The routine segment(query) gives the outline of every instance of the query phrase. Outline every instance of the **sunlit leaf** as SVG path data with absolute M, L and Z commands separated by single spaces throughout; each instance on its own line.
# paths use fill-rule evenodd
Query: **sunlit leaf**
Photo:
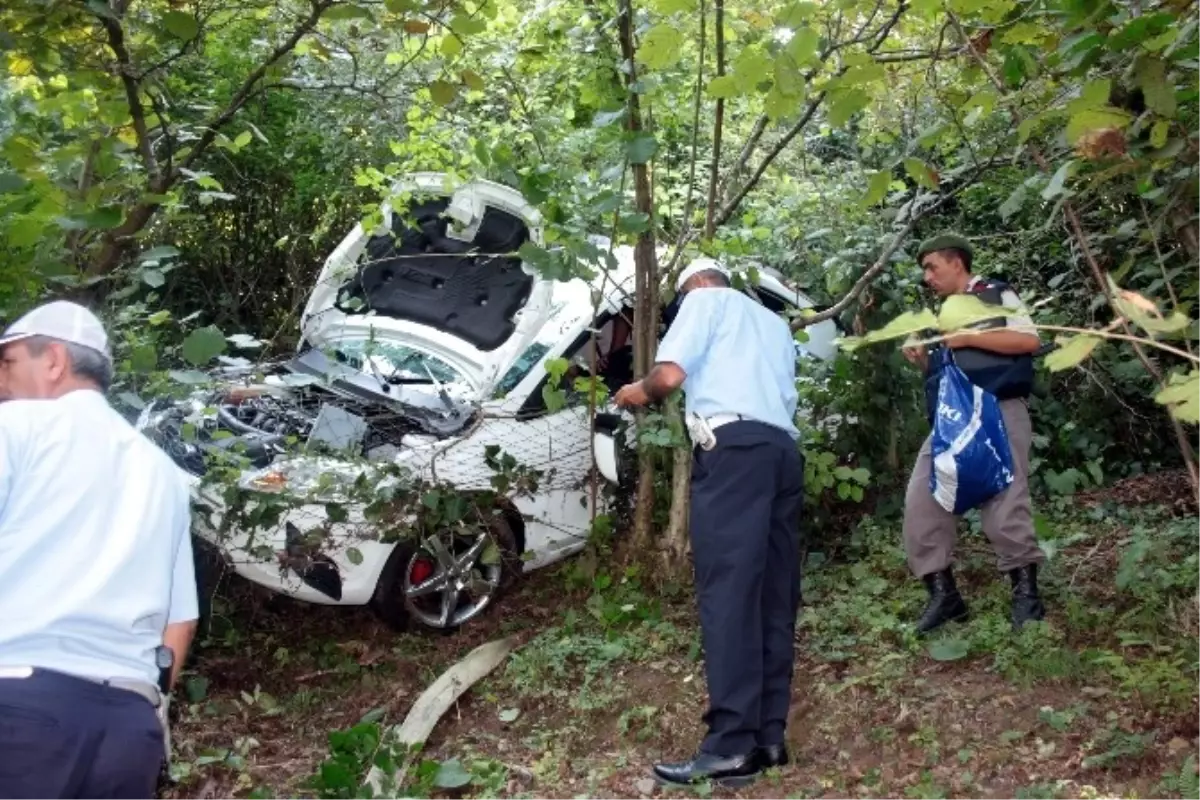
M 937 316 L 937 327 L 944 333 L 960 331 L 976 324 L 1012 314 L 1012 310 L 999 306 L 985 303 L 976 296 L 964 294 L 954 294 L 944 300 Z
M 727 99 L 736 95 L 739 91 L 738 84 L 734 76 L 730 75 L 715 77 L 707 84 L 707 93 L 714 98 L 723 98 Z
M 249 130 L 240 133 L 234 140 L 234 146 L 240 149 L 243 148 L 251 142 L 253 135 Z
M 930 309 L 923 309 L 918 312 L 905 312 L 892 320 L 879 330 L 869 332 L 861 337 L 847 337 L 842 340 L 842 348 L 849 350 L 864 345 L 897 338 L 908 337 L 915 334 L 928 331 L 936 330 L 938 325 L 938 318 Z
M 1160 404 L 1164 405 L 1173 416 L 1183 422 L 1195 424 L 1200 421 L 1200 372 L 1194 369 L 1185 375 L 1172 375 L 1168 386 L 1157 393 L 1154 399 Z
M 1079 335 L 1061 340 L 1057 349 L 1049 353 L 1044 359 L 1047 369 L 1053 372 L 1064 370 L 1076 366 L 1086 360 L 1102 341 L 1100 337 L 1088 335 Z
M 447 58 L 452 59 L 460 55 L 463 49 L 462 43 L 457 36 L 451 34 L 443 38 L 441 42 L 440 49 L 441 54 Z
M 928 189 L 933 189 L 937 188 L 939 180 L 936 174 L 923 160 L 913 157 L 905 158 L 903 163 L 905 170 L 909 176 L 921 186 Z
M 805 26 L 796 30 L 792 38 L 788 43 L 786 50 L 797 65 L 802 67 L 808 66 L 816 60 L 820 37 L 818 32 L 812 28 Z
M 678 62 L 682 55 L 682 35 L 678 26 L 662 23 L 652 27 L 643 35 L 637 52 L 638 60 L 654 71 L 664 69 Z
M 1161 148 L 1166 145 L 1170 131 L 1170 123 L 1164 120 L 1160 120 L 1153 125 L 1149 138 L 1150 145 L 1155 148 Z
M 892 178 L 890 171 L 886 170 L 882 170 L 875 173 L 871 176 L 866 194 L 862 197 L 861 204 L 865 207 L 875 205 L 883 201 L 886 197 Z
M 1093 131 L 1109 128 L 1124 129 L 1132 120 L 1132 115 L 1119 109 L 1109 106 L 1104 107 L 1088 108 L 1077 112 L 1070 117 L 1065 132 L 1066 138 L 1071 144 L 1075 144 L 1081 137 Z
M 337 21 L 359 19 L 373 20 L 373 17 L 369 10 L 361 6 L 350 4 L 339 4 L 328 8 L 324 14 L 324 19 Z
M 463 70 L 460 76 L 466 86 L 474 91 L 482 91 L 485 87 L 484 79 L 476 72 L 472 70 Z

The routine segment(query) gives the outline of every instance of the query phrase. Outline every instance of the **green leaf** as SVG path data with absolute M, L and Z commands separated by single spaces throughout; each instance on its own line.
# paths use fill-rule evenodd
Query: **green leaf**
M 148 373 L 154 371 L 157 367 L 158 363 L 157 352 L 154 346 L 149 344 L 143 344 L 135 347 L 131 352 L 130 361 L 131 367 L 135 372 L 142 373 Z
M 886 170 L 881 170 L 873 174 L 870 179 L 867 191 L 860 202 L 863 207 L 867 207 L 875 205 L 885 200 L 892 178 L 890 171 Z
M 852 89 L 845 91 L 839 91 L 836 98 L 832 101 L 828 114 L 828 123 L 835 128 L 844 126 L 851 118 L 868 104 L 870 99 L 866 92 L 860 89 Z
M 659 13 L 665 15 L 669 15 L 681 12 L 691 12 L 696 10 L 696 4 L 695 0 L 655 0 L 654 5 Z
M 197 366 L 202 366 L 224 352 L 226 348 L 226 339 L 223 333 L 216 327 L 211 325 L 194 330 L 185 338 L 182 344 L 182 355 L 190 363 Z
M 928 654 L 934 659 L 940 661 L 953 661 L 961 659 L 967 656 L 970 650 L 969 644 L 965 639 L 959 638 L 941 639 L 928 644 Z
M 493 566 L 501 563 L 501 553 L 494 541 L 489 540 L 479 557 L 479 563 L 488 566 Z
M 235 147 L 239 149 L 243 148 L 251 142 L 253 135 L 251 131 L 247 130 L 239 134 L 234 140 Z
M 644 212 L 633 211 L 621 214 L 619 218 L 618 225 L 620 232 L 631 234 L 636 234 L 641 233 L 649 229 L 650 225 L 650 215 Z
M 679 61 L 682 55 L 682 35 L 680 29 L 674 25 L 663 23 L 651 27 L 641 38 L 641 42 L 638 52 L 638 59 L 650 69 L 655 70 L 661 70 L 673 65 Z
M 166 31 L 176 38 L 186 41 L 194 39 L 199 34 L 199 23 L 194 16 L 185 12 L 172 10 L 163 15 L 162 24 Z
M 795 113 L 799 106 L 800 98 L 794 95 L 789 95 L 781 91 L 777 87 L 770 90 L 764 100 L 763 110 L 769 120 L 773 122 L 786 118 Z
M 1147 106 L 1161 117 L 1174 117 L 1176 110 L 1176 100 L 1174 88 L 1169 81 L 1166 74 L 1166 64 L 1158 58 L 1144 59 L 1142 65 L 1137 74 L 1138 85 L 1142 88 Z
M 774 75 L 775 89 L 784 96 L 796 98 L 797 102 L 805 95 L 805 84 L 802 75 L 791 58 L 784 54 L 776 58 L 774 62 Z
M 27 186 L 29 182 L 27 180 L 13 172 L 0 172 L 0 194 L 15 192 Z
M 871 331 L 861 337 L 846 337 L 843 341 L 842 349 L 851 350 L 864 345 L 897 338 L 905 337 L 927 331 L 934 330 L 938 327 L 938 319 L 930 309 L 923 309 L 919 312 L 906 312 L 896 317 L 878 331 Z
M 1153 125 L 1149 139 L 1150 145 L 1156 149 L 1161 148 L 1166 145 L 1170 131 L 1170 123 L 1165 120 L 1160 120 Z
M 1023 208 L 1028 193 L 1025 185 L 1019 185 L 1009 196 L 999 208 L 999 212 L 1004 220 L 1006 221 Z
M 1172 375 L 1168 386 L 1157 393 L 1154 398 L 1156 402 L 1166 406 L 1171 415 L 1183 422 L 1194 424 L 1200 421 L 1200 371 L 1193 370 L 1186 375 Z
M 456 36 L 452 34 L 443 38 L 441 42 L 440 49 L 441 54 L 451 60 L 461 54 L 463 47 L 461 40 Z
M 921 186 L 928 189 L 936 189 L 938 185 L 937 177 L 928 165 L 920 159 L 913 157 L 905 158 L 903 164 L 908 175 Z
M 338 21 L 343 20 L 362 19 L 373 20 L 373 17 L 369 10 L 363 7 L 351 4 L 339 4 L 328 8 L 323 15 L 324 19 Z
M 796 30 L 792 38 L 787 44 L 786 51 L 798 66 L 802 67 L 811 65 L 817 59 L 820 37 L 819 33 L 812 28 L 805 26 Z
M 165 284 L 165 274 L 160 270 L 151 268 L 143 270 L 141 274 L 142 279 L 145 284 L 153 288 L 159 288 Z
M 462 765 L 458 759 L 451 759 L 441 762 L 433 780 L 434 787 L 445 789 L 455 789 L 468 785 L 472 780 L 472 776 Z
M 461 77 L 464 83 L 473 91 L 482 91 L 485 87 L 485 83 L 483 79 L 479 74 L 472 70 L 462 70 Z
M 1126 112 L 1110 106 L 1086 108 L 1075 113 L 1071 116 L 1066 127 L 1065 134 L 1067 139 L 1072 145 L 1076 144 L 1081 137 L 1093 131 L 1111 128 L 1124 129 L 1132 120 L 1132 116 Z
M 1043 190 L 1041 195 L 1044 200 L 1050 200 L 1065 192 L 1065 183 L 1074 164 L 1074 160 L 1068 160 L 1059 167 L 1054 174 L 1048 184 Z
M 937 318 L 938 329 L 944 333 L 964 330 L 970 326 L 1014 313 L 1011 309 L 985 303 L 975 295 L 956 294 L 948 297 L 944 300 Z
M 351 564 L 356 565 L 361 565 L 364 559 L 363 555 L 359 549 L 354 547 L 351 547 L 346 550 L 346 555 Z
M 160 262 L 180 256 L 180 251 L 175 247 L 167 245 L 159 245 L 142 252 L 138 255 L 137 260 L 142 263 L 149 262 Z
M 184 683 L 185 694 L 190 703 L 198 703 L 202 701 L 206 698 L 209 685 L 209 679 L 201 675 L 188 675 Z
M 731 75 L 727 75 L 714 78 L 707 84 L 707 93 L 714 98 L 723 99 L 727 99 L 736 95 L 739 93 L 739 86 L 735 77 Z
M 1045 357 L 1045 366 L 1052 372 L 1061 371 L 1078 365 L 1088 358 L 1094 350 L 1102 341 L 1101 337 L 1086 335 L 1079 335 L 1061 340 L 1058 347 Z
M 643 131 L 639 131 L 628 140 L 626 146 L 626 155 L 630 164 L 645 164 L 657 153 L 658 144 L 653 134 Z
M 441 79 L 437 79 L 429 84 L 430 96 L 434 103 L 440 106 L 447 106 L 454 100 L 460 88 L 456 85 Z
M 112 229 L 117 227 L 122 223 L 123 213 L 120 207 L 113 205 L 96 209 L 84 215 L 83 220 L 88 227 L 95 229 Z

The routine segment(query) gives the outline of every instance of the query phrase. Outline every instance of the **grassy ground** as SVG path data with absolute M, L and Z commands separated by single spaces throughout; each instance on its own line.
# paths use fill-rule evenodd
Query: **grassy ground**
M 836 552 L 810 554 L 789 735 L 795 763 L 735 795 L 703 786 L 693 794 L 752 797 L 1197 797 L 1197 520 L 1118 510 L 1067 508 L 1038 523 L 1051 557 L 1042 579 L 1049 621 L 1014 637 L 1007 624 L 1007 585 L 996 577 L 986 543 L 976 529 L 962 537 L 960 583 L 975 616 L 930 642 L 918 641 L 904 626 L 922 608 L 923 588 L 907 576 L 894 524 L 864 522 Z M 299 605 L 232 582 L 222 605 L 231 609 L 177 696 L 176 797 L 281 796 L 355 797 L 367 765 L 380 755 L 379 731 L 402 720 L 413 700 L 447 667 L 473 647 L 502 634 L 517 634 L 523 644 L 502 667 L 476 686 L 444 717 L 408 774 L 407 796 L 640 796 L 664 793 L 646 779 L 652 761 L 688 755 L 699 738 L 705 691 L 694 612 L 688 590 L 651 596 L 636 573 L 585 578 L 570 564 L 533 576 L 489 616 L 450 636 L 396 635 L 377 624 L 367 613 Z

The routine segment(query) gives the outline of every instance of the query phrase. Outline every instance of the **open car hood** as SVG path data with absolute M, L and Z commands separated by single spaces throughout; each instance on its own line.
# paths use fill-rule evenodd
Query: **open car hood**
M 441 173 L 417 173 L 400 178 L 393 187 L 392 200 L 381 207 L 383 224 L 369 232 L 359 223 L 327 258 L 301 317 L 302 335 L 313 347 L 322 348 L 355 330 L 432 353 L 453 365 L 464 376 L 477 400 L 488 399 L 498 382 L 543 327 L 550 313 L 553 286 L 514 254 L 526 242 L 542 245 L 541 216 L 516 190 L 489 181 L 473 180 L 456 184 L 451 177 Z

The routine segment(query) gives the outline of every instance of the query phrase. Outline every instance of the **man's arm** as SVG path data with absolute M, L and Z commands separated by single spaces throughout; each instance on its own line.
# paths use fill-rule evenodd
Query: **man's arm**
M 709 290 L 698 290 L 682 304 L 675 321 L 659 346 L 655 365 L 642 380 L 622 387 L 614 397 L 614 402 L 620 407 L 645 404 L 663 399 L 682 386 L 688 374 L 698 367 L 708 346 L 713 318 L 712 302 L 717 296 Z
M 186 661 L 189 649 L 198 626 L 199 613 L 194 560 L 190 527 L 190 508 L 186 488 L 183 492 L 184 511 L 181 515 L 181 528 L 172 578 L 170 604 L 166 626 L 163 635 L 163 645 L 173 650 L 173 664 L 169 684 L 173 688 L 183 665 Z

